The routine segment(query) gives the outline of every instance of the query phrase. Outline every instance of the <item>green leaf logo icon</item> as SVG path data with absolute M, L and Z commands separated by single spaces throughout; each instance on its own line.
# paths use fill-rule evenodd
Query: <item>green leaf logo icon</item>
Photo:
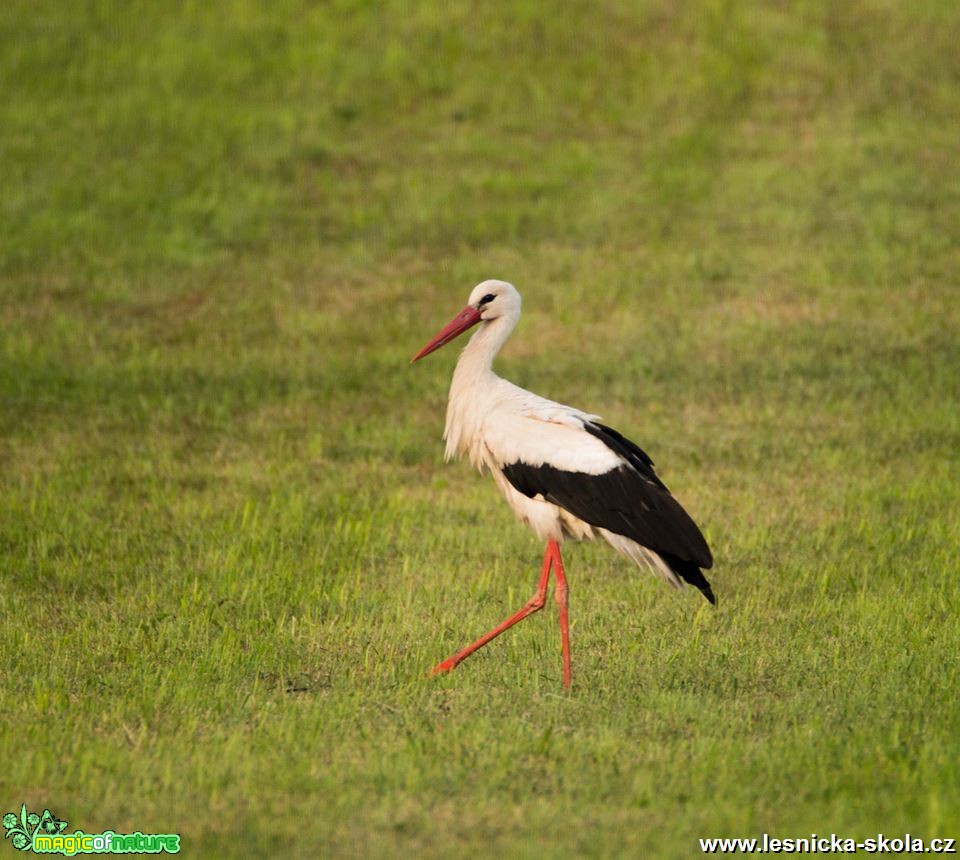
M 3 814 L 2 821 L 3 826 L 6 831 L 4 838 L 10 838 L 14 847 L 19 850 L 27 850 L 33 847 L 34 836 L 42 830 L 46 835 L 54 835 L 62 833 L 67 828 L 67 822 L 57 819 L 49 809 L 45 809 L 42 815 L 27 812 L 26 804 L 22 804 L 19 817 L 14 813 Z

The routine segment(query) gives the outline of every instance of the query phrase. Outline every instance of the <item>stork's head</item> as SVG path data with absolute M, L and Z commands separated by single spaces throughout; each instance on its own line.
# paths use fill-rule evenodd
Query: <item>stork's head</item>
M 467 306 L 459 313 L 428 343 L 413 357 L 412 362 L 419 360 L 454 339 L 477 323 L 490 324 L 499 319 L 506 318 L 515 323 L 520 314 L 521 302 L 520 294 L 510 283 L 499 280 L 486 280 L 474 287 L 469 297 Z
M 499 280 L 487 280 L 477 285 L 471 292 L 468 302 L 468 307 L 476 308 L 480 313 L 480 319 L 485 321 L 519 314 L 521 299 L 519 292 L 510 283 Z

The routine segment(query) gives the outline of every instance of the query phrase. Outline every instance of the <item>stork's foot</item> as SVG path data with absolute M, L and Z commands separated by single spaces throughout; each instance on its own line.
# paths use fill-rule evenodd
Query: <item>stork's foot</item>
M 433 667 L 429 673 L 430 676 L 434 676 L 451 672 L 455 669 L 459 662 L 453 658 L 449 658 Z

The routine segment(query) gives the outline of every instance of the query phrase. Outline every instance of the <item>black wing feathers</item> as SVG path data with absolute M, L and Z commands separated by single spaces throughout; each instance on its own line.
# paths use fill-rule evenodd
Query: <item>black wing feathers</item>
M 663 493 L 655 494 L 673 514 L 673 527 L 667 531 L 683 534 L 683 539 L 689 541 L 689 552 L 685 553 L 676 552 L 668 546 L 664 546 L 662 551 L 652 544 L 643 544 L 663 555 L 665 552 L 681 561 L 695 562 L 698 566 L 709 569 L 712 565 L 712 555 L 701 532 L 691 518 L 670 493 L 666 486 L 655 473 L 653 461 L 645 451 L 614 429 L 599 423 L 585 422 L 584 429 L 597 438 L 629 462 L 644 479 L 656 485 Z M 707 596 L 713 601 L 711 592 Z
M 661 554 L 665 553 L 708 569 L 713 563 L 709 549 L 699 530 L 679 504 L 667 491 L 638 475 L 630 467 L 623 466 L 601 475 L 562 471 L 549 465 L 531 466 L 521 461 L 504 466 L 503 471 L 509 482 L 520 492 L 529 497 L 539 495 L 588 523 L 627 537 Z
M 597 438 L 632 465 L 641 475 L 665 490 L 666 487 L 655 473 L 653 468 L 654 464 L 651 458 L 638 446 L 615 430 L 605 425 L 599 423 L 585 422 L 584 429 L 590 434 Z
M 699 569 L 712 567 L 712 557 L 708 546 L 697 526 L 656 475 L 650 457 L 632 442 L 610 428 L 600 424 L 585 423 L 584 427 L 589 433 L 602 441 L 625 461 L 622 465 L 606 473 L 598 475 L 560 470 L 548 464 L 533 466 L 521 461 L 503 466 L 503 471 L 511 485 L 528 497 L 541 496 L 589 524 L 624 536 L 658 553 L 679 576 L 702 591 L 711 602 L 715 602 L 712 590 Z

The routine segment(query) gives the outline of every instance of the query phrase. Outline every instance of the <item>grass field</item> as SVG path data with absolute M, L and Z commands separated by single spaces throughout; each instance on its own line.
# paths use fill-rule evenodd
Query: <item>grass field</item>
M 0 810 L 51 809 L 73 829 L 182 833 L 184 856 L 699 857 L 698 836 L 960 835 L 960 584 L 960 6 L 950 0 L 815 2 L 470 3 L 6 2 L 0 13 Z M 713 544 L 718 608 L 642 574 L 601 545 L 568 547 L 575 687 L 562 692 L 556 617 L 546 610 L 439 680 L 424 671 L 523 603 L 533 590 L 542 547 L 508 512 L 490 480 L 441 461 L 443 409 L 455 347 L 410 368 L 408 359 L 487 276 L 509 279 L 523 292 L 526 316 L 497 366 L 519 385 L 598 414 L 642 445 Z

